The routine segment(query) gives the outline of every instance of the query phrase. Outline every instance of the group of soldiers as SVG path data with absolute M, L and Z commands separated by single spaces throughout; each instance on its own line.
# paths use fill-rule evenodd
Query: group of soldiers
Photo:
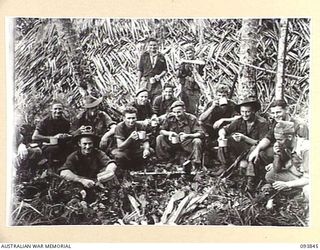
M 200 96 L 200 88 L 197 83 L 197 78 L 204 75 L 204 66 L 195 59 L 195 48 L 191 45 L 185 48 L 186 59 L 179 67 L 177 75 L 181 85 L 180 99 L 174 96 L 175 86 L 167 83 L 162 85 L 161 80 L 166 74 L 167 67 L 165 58 L 159 51 L 157 39 L 150 39 L 147 51 L 141 55 L 138 67 L 138 85 L 134 102 L 127 105 L 122 112 L 122 121 L 116 124 L 106 112 L 99 110 L 103 98 L 90 95 L 83 97 L 83 111 L 76 116 L 75 129 L 71 129 L 70 123 L 65 117 L 63 104 L 56 101 L 52 102 L 50 114 L 37 125 L 32 136 L 33 143 L 26 144 L 21 137 L 17 152 L 18 166 L 32 164 L 46 164 L 64 179 L 81 183 L 86 188 L 90 188 L 98 183 L 103 183 L 116 177 L 121 178 L 124 172 L 130 170 L 138 171 L 144 169 L 151 156 L 155 156 L 160 163 L 176 162 L 182 159 L 191 161 L 191 168 L 185 172 L 204 169 L 206 154 L 209 162 L 218 162 L 219 169 L 211 174 L 221 176 L 236 160 L 241 174 L 247 177 L 247 190 L 252 191 L 261 180 L 271 184 L 276 190 L 284 190 L 302 186 L 304 194 L 308 199 L 308 160 L 309 142 L 307 126 L 289 115 L 286 102 L 280 99 L 270 104 L 271 119 L 267 120 L 257 114 L 261 107 L 259 100 L 253 97 L 249 97 L 236 104 L 228 98 L 230 90 L 226 84 L 221 84 L 217 87 L 212 99 L 205 108 L 203 113 L 197 116 L 197 106 Z

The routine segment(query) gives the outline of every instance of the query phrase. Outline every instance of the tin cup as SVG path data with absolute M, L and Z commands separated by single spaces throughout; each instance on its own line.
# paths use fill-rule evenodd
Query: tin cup
M 152 127 L 156 127 L 158 125 L 158 121 L 154 119 L 155 120 L 151 120 L 151 125 Z
M 219 106 L 226 105 L 227 105 L 228 101 L 227 98 L 223 97 L 219 99 Z
M 218 146 L 221 147 L 227 147 L 227 139 L 219 139 L 218 142 Z
M 181 141 L 180 140 L 179 136 L 172 136 L 171 139 L 171 143 L 173 144 L 177 144 Z
M 58 138 L 54 137 L 50 137 L 50 144 L 53 145 L 57 145 L 58 143 Z
M 138 131 L 138 137 L 140 140 L 144 140 L 146 137 L 146 131 Z

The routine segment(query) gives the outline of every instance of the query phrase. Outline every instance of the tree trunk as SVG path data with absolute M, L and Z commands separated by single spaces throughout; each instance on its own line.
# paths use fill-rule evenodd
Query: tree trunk
M 284 18 L 280 20 L 280 32 L 278 45 L 277 70 L 276 76 L 275 95 L 275 99 L 277 100 L 281 100 L 283 99 L 283 95 L 284 77 L 286 51 L 287 35 L 288 19 Z
M 79 43 L 79 38 L 76 32 L 70 19 L 64 18 L 66 19 L 51 19 L 56 28 L 58 36 L 59 41 L 61 44 L 61 48 L 66 52 L 69 65 L 73 68 L 73 79 L 76 85 L 86 89 L 89 87 L 85 84 L 91 79 L 86 79 L 88 75 L 86 72 L 86 66 L 81 63 L 86 61 L 83 59 L 83 55 L 81 47 Z
M 204 21 L 201 19 L 197 19 L 198 26 L 199 32 L 199 43 L 200 47 L 202 47 L 204 39 Z
M 239 56 L 240 64 L 238 78 L 238 85 L 237 90 L 238 98 L 240 101 L 249 96 L 253 96 L 257 97 L 256 78 L 256 69 L 249 65 L 255 65 L 256 57 L 257 53 L 258 35 L 258 29 L 259 19 L 243 19 L 242 24 L 241 32 L 240 49 Z

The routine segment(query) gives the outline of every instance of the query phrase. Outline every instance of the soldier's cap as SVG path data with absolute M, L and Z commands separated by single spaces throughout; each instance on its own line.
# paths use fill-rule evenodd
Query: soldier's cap
M 240 107 L 242 106 L 249 105 L 253 107 L 255 111 L 255 112 L 260 110 L 261 109 L 261 105 L 258 99 L 252 96 L 250 96 L 245 98 L 241 101 L 235 106 L 235 110 L 240 113 Z
M 135 94 L 136 98 L 140 93 L 145 92 L 149 93 L 147 92 L 149 91 L 145 88 L 139 88 L 136 92 L 136 96 Z
M 294 134 L 295 130 L 294 127 L 294 123 L 289 121 L 279 121 L 275 126 L 274 131 L 274 135 L 275 139 L 284 139 L 286 135 L 290 134 Z
M 97 106 L 102 102 L 103 98 L 104 97 L 97 98 L 91 95 L 88 95 L 83 98 L 83 107 L 86 108 L 92 108 Z
M 170 107 L 171 112 L 173 108 L 180 107 L 185 107 L 185 103 L 182 101 L 178 100 L 178 101 L 173 102 L 171 106 Z

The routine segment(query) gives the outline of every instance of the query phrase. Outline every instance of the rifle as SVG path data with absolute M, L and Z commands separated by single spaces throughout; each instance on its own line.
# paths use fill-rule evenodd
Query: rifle
M 238 166 L 239 162 L 245 158 L 246 158 L 250 150 L 250 149 L 247 150 L 241 153 L 231 165 L 218 177 L 220 178 L 229 177 L 232 173 L 234 169 Z

